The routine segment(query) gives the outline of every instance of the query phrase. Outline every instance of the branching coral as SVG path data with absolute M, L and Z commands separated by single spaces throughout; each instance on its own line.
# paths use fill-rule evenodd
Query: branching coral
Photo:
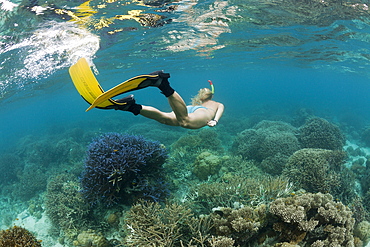
M 18 172 L 19 181 L 19 185 L 14 188 L 13 194 L 17 197 L 19 197 L 25 200 L 28 200 L 34 196 L 39 192 L 45 190 L 47 183 L 46 183 L 48 175 L 47 171 L 43 168 L 34 163 L 28 163 L 23 169 L 23 170 Z
M 143 123 L 138 123 L 131 125 L 130 126 L 126 131 L 131 134 L 136 135 L 144 136 L 145 137 L 152 140 L 157 140 L 167 146 L 173 143 L 177 140 L 183 135 L 186 130 L 179 128 L 174 129 L 168 126 L 158 123 L 154 123 L 152 122 L 151 124 Z M 169 128 L 171 128 L 170 132 Z
M 361 221 L 363 222 L 358 223 L 355 228 L 354 231 L 355 236 L 356 236 L 366 244 L 370 241 L 370 222 L 366 221 Z
M 279 175 L 283 168 L 288 157 L 296 151 L 300 149 L 300 145 L 296 136 L 297 130 L 292 126 L 286 123 L 277 121 L 262 121 L 252 129 L 247 129 L 240 133 L 238 135 L 233 145 L 233 149 L 234 153 L 241 155 L 246 158 L 255 160 L 263 163 L 262 169 L 274 175 Z
M 41 247 L 41 241 L 37 240 L 33 234 L 24 228 L 16 226 L 13 227 L 6 230 L 1 230 L 0 233 L 0 247 Z
M 370 146 L 370 127 L 366 127 L 362 132 L 361 135 L 361 139 L 366 146 Z
M 16 155 L 8 154 L 1 154 L 0 159 L 0 182 L 2 185 L 6 185 L 13 182 L 17 180 L 17 170 L 20 170 L 22 166 L 21 164 L 21 160 Z
M 281 177 L 268 177 L 257 179 L 251 178 L 235 177 L 228 182 L 223 182 L 205 183 L 193 186 L 188 196 L 188 200 L 192 202 L 204 213 L 209 213 L 213 207 L 234 207 L 237 205 L 252 205 L 254 206 L 270 202 L 271 201 L 278 197 L 289 195 L 292 191 L 292 185 L 288 180 Z
M 285 198 L 279 198 L 270 204 L 270 212 L 278 217 L 279 221 L 274 224 L 274 230 L 281 233 L 280 237 L 282 241 L 287 241 L 293 244 L 298 244 L 314 246 L 354 246 L 353 229 L 354 225 L 354 221 L 351 210 L 340 202 L 335 202 L 330 194 L 324 194 L 320 193 L 314 194 L 308 193 L 302 195 Z
M 294 153 L 289 159 L 283 174 L 291 179 L 297 186 L 306 190 L 309 192 L 320 192 L 324 193 L 329 192 L 336 196 L 341 197 L 341 199 L 346 200 L 353 196 L 352 188 L 354 184 L 353 177 L 349 176 L 350 172 L 343 164 L 346 157 L 345 152 L 320 149 L 312 149 L 308 148 L 306 149 L 302 149 Z
M 176 159 L 184 160 L 189 163 L 194 161 L 195 157 L 202 152 L 207 151 L 214 151 L 219 153 L 223 153 L 223 148 L 221 145 L 221 141 L 218 139 L 217 132 L 213 130 L 203 129 L 195 132 L 191 132 L 191 134 L 185 135 L 180 138 L 174 143 L 172 144 L 171 149 L 171 156 Z
M 199 154 L 196 159 L 193 165 L 193 172 L 198 178 L 202 180 L 206 180 L 209 176 L 213 175 L 218 174 L 220 167 L 221 169 L 221 164 L 225 159 L 224 157 L 220 157 L 211 153 L 206 151 Z
M 27 136 L 23 138 L 19 145 L 17 149 L 17 154 L 28 163 L 34 163 L 38 165 L 38 167 L 48 167 L 52 165 L 60 164 L 64 163 L 80 161 L 83 154 L 83 149 L 80 144 L 75 141 L 72 137 L 66 137 L 71 133 L 64 133 L 59 135 L 59 134 L 47 136 L 42 138 L 33 136 Z M 81 141 L 80 139 L 77 141 Z
M 204 243 L 207 239 L 207 235 L 211 227 L 209 219 L 205 218 L 200 219 L 194 218 L 190 210 L 183 205 L 175 204 L 166 204 L 165 207 L 161 207 L 158 203 L 141 201 L 133 206 L 127 214 L 126 219 L 126 227 L 127 235 L 125 239 L 125 244 L 130 247 L 147 246 L 159 246 L 163 247 L 182 246 L 189 243 L 189 246 L 194 246 L 190 242 L 200 242 Z
M 83 197 L 80 191 L 81 189 L 79 184 L 77 178 L 72 178 L 70 174 L 62 174 L 55 177 L 48 182 L 47 191 L 45 198 L 45 202 L 46 212 L 53 225 L 66 234 L 68 232 L 67 237 L 74 237 L 74 234 L 77 234 L 77 230 L 86 225 L 87 217 L 90 211 L 88 204 Z
M 303 148 L 316 148 L 334 150 L 341 150 L 345 143 L 345 137 L 341 132 L 338 126 L 335 125 L 322 118 L 315 117 L 308 120 L 299 130 L 299 140 Z
M 77 241 L 76 239 L 73 243 L 73 246 L 82 247 L 87 247 L 91 246 L 98 247 L 110 247 L 112 246 L 106 238 L 100 233 L 98 233 L 92 230 L 82 231 L 77 237 Z
M 247 243 L 252 238 L 258 235 L 259 230 L 263 227 L 266 223 L 267 208 L 265 204 L 262 204 L 255 208 L 248 207 L 243 207 L 238 209 L 224 208 L 217 208 L 213 209 L 214 212 L 211 216 L 213 220 L 215 235 L 218 236 L 225 236 L 235 241 L 235 243 L 240 244 Z
M 102 202 L 109 206 L 125 198 L 126 202 L 133 200 L 137 197 L 145 197 L 149 199 L 158 200 L 162 199 L 167 193 L 166 185 L 163 178 L 162 166 L 167 157 L 167 152 L 164 146 L 157 142 L 147 140 L 140 136 L 127 135 L 123 135 L 116 133 L 108 133 L 97 138 L 89 145 L 83 173 L 81 179 L 83 189 L 83 193 L 91 204 Z
M 232 238 L 220 236 L 216 237 L 212 236 L 212 238 L 207 241 L 209 242 L 211 247 L 229 247 L 234 246 L 235 242 Z
M 148 246 L 171 247 L 207 247 L 256 246 L 338 246 L 354 247 L 353 233 L 354 221 L 351 210 L 340 202 L 334 201 L 330 194 L 312 194 L 308 193 L 296 196 L 277 199 L 268 205 L 263 203 L 253 207 L 239 204 L 237 208 L 223 207 L 214 208 L 212 214 L 195 217 L 187 204 L 167 203 L 163 206 L 155 202 L 140 201 L 129 210 L 125 218 L 126 226 L 126 237 L 124 243 L 127 247 Z

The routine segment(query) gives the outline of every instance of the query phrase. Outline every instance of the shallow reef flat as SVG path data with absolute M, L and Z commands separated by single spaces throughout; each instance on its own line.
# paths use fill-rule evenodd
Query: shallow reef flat
M 93 128 L 85 130 L 68 128 L 42 136 L 27 136 L 19 140 L 17 147 L 1 156 L 0 168 L 3 172 L 0 209 L 1 215 L 0 247 L 10 241 L 8 233 L 15 230 L 14 225 L 24 228 L 38 246 L 95 246 L 102 247 L 125 246 L 177 246 L 181 247 L 268 246 L 366 246 L 370 239 L 370 199 L 368 172 L 370 153 L 365 141 L 367 130 L 357 138 L 347 139 L 354 135 L 331 121 L 317 116 L 308 116 L 304 121 L 295 116 L 286 121 L 245 119 L 230 129 L 227 118 L 215 128 L 175 132 L 163 138 L 166 129 L 144 132 L 146 122 L 120 133 L 99 131 Z

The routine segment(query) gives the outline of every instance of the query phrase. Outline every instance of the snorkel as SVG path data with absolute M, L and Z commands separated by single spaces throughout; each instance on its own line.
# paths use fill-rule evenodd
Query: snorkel
M 215 91 L 213 83 L 211 80 L 208 80 L 208 81 L 210 85 L 211 92 L 213 95 Z

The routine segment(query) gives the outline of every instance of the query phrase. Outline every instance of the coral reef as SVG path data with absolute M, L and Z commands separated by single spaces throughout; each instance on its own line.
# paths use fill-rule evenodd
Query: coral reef
M 98 233 L 92 230 L 86 230 L 88 231 L 84 231 L 79 234 L 78 233 L 77 239 L 73 243 L 74 246 L 81 247 L 88 247 L 92 246 L 97 247 L 111 247 L 111 245 L 109 241 L 100 233 Z
M 220 157 L 211 153 L 207 151 L 206 151 L 199 154 L 196 159 L 192 166 L 193 166 L 193 171 L 192 169 L 193 174 L 199 178 L 201 180 L 207 180 L 208 177 L 212 175 L 218 174 L 219 171 L 221 167 L 223 160 L 227 159 L 227 156 L 223 157 Z
M 357 237 L 366 244 L 370 241 L 370 222 L 366 221 L 363 221 L 359 223 L 355 226 L 354 233 L 354 235 Z
M 208 240 L 209 243 L 211 247 L 227 247 L 234 246 L 235 242 L 232 238 L 225 237 L 221 236 L 216 237 L 212 236 L 212 238 Z
M 145 201 L 139 201 L 137 204 L 131 207 L 126 216 L 126 230 L 127 234 L 124 243 L 127 247 L 148 246 L 164 246 L 168 247 L 179 246 L 185 246 L 182 244 L 188 244 L 189 247 L 193 241 L 197 243 L 206 243 L 207 238 L 211 225 L 208 217 L 199 218 L 195 218 L 189 209 L 185 205 L 175 204 L 177 203 L 167 204 L 163 207 L 162 207 L 157 203 Z
M 285 163 L 290 155 L 301 148 L 296 135 L 297 129 L 286 123 L 278 121 L 268 121 L 264 120 L 257 124 L 254 128 L 245 130 L 239 133 L 233 144 L 233 152 L 246 158 L 255 160 L 262 164 L 261 168 L 266 172 L 275 175 L 279 175 L 284 167 Z
M 126 132 L 133 135 L 138 135 L 143 136 L 151 140 L 157 140 L 161 143 L 167 146 L 168 146 L 175 142 L 184 134 L 185 130 L 181 128 L 175 128 L 151 121 L 150 124 L 146 123 L 138 123 L 133 125 L 128 128 Z
M 303 148 L 316 148 L 334 150 L 342 150 L 345 143 L 345 138 L 338 126 L 335 125 L 322 118 L 315 117 L 308 120 L 299 130 L 299 140 Z
M 304 108 L 298 108 L 295 113 L 293 118 L 292 123 L 295 126 L 300 126 L 305 124 L 307 120 L 313 117 L 314 117 L 314 113 L 312 109 Z
M 305 148 L 307 149 L 302 149 L 294 153 L 289 159 L 283 172 L 285 176 L 290 178 L 295 185 L 308 191 L 314 193 L 319 192 L 326 193 L 328 192 L 339 197 L 343 200 L 349 201 L 350 198 L 354 196 L 353 192 L 354 182 L 354 178 L 351 174 L 351 171 L 344 166 L 346 155 L 344 151 L 336 151 L 330 150 Z
M 364 194 L 364 197 L 366 201 L 366 206 L 370 212 L 370 158 L 368 158 L 366 162 L 366 166 L 365 167 L 361 167 L 361 169 L 357 169 L 357 174 L 356 174 L 360 182 L 362 187 L 361 187 Z M 351 168 L 355 169 L 357 167 L 355 166 Z
M 368 189 L 364 195 L 363 198 L 363 205 L 369 213 L 370 211 L 370 189 Z
M 354 246 L 353 230 L 355 221 L 352 217 L 352 211 L 340 202 L 335 202 L 330 194 L 324 194 L 320 193 L 314 194 L 308 193 L 302 195 L 285 198 L 279 198 L 270 204 L 270 212 L 278 217 L 279 221 L 273 224 L 274 230 L 281 233 L 280 240 L 287 241 L 292 244 L 303 244 L 303 242 L 312 246 Z
M 47 167 L 60 165 L 64 163 L 68 163 L 70 164 L 77 161 L 80 161 L 84 153 L 83 146 L 71 137 L 65 135 L 70 133 L 62 134 L 58 133 L 49 136 L 43 137 L 27 136 L 22 139 L 16 151 L 17 155 L 28 163 L 33 163 L 38 165 L 38 167 Z M 77 140 L 80 142 L 82 140 Z
M 352 210 L 353 214 L 353 218 L 355 219 L 356 223 L 357 224 L 363 221 L 370 219 L 370 215 L 368 211 L 366 209 L 363 202 L 363 198 L 359 196 L 357 196 L 352 199 L 352 200 L 347 206 Z
M 19 183 L 14 189 L 13 194 L 14 196 L 23 200 L 28 200 L 35 196 L 40 192 L 46 190 L 47 180 L 49 175 L 45 168 L 46 167 L 40 167 L 34 163 L 27 163 L 23 170 L 19 171 L 17 175 L 19 179 Z
M 176 142 L 171 145 L 171 158 L 178 160 L 183 160 L 182 162 L 188 163 L 192 163 L 199 154 L 204 151 L 208 151 L 212 152 L 213 151 L 219 153 L 223 153 L 224 151 L 217 133 L 215 130 L 207 129 L 200 129 L 202 130 L 193 131 L 179 138 Z
M 41 241 L 36 239 L 34 235 L 26 229 L 22 227 L 17 226 L 13 226 L 13 227 L 6 230 L 1 230 L 0 233 L 0 247 L 41 247 Z
M 83 173 L 81 177 L 82 191 L 84 195 L 91 204 L 100 203 L 110 206 L 124 199 L 127 204 L 139 197 L 143 197 L 154 200 L 160 200 L 168 194 L 162 172 L 163 168 L 162 166 L 167 157 L 167 152 L 164 146 L 157 142 L 147 140 L 140 136 L 126 135 L 115 133 L 107 133 L 97 138 L 89 145 Z
M 225 236 L 235 241 L 236 244 L 240 245 L 249 241 L 254 237 L 258 235 L 260 229 L 267 223 L 266 219 L 267 213 L 267 207 L 264 203 L 255 208 L 249 207 L 248 206 L 237 209 L 225 208 L 221 207 L 213 209 L 211 216 L 213 224 L 213 230 L 216 236 Z
M 223 162 L 220 172 L 222 176 L 222 180 L 227 181 L 228 181 L 234 178 L 235 176 L 240 177 L 248 177 L 261 178 L 266 176 L 266 173 L 262 171 L 260 167 L 256 161 L 252 160 L 248 160 L 244 158 L 240 155 L 234 156 L 236 155 L 229 155 L 231 156 L 226 156 Z
M 88 204 L 81 194 L 81 188 L 77 178 L 73 178 L 70 174 L 62 174 L 53 178 L 48 182 L 47 191 L 45 198 L 45 210 L 53 225 L 67 237 L 67 240 L 71 240 L 77 234 L 77 230 L 85 226 L 86 226 L 87 218 L 90 211 Z
M 292 185 L 288 180 L 281 177 L 270 177 L 266 177 L 257 179 L 253 178 L 235 177 L 226 182 L 227 181 L 208 183 L 203 183 L 192 187 L 188 195 L 187 199 L 197 206 L 196 210 L 202 213 L 210 213 L 211 208 L 220 207 L 228 207 L 232 208 L 244 205 L 254 205 L 266 204 L 279 197 L 290 195 L 292 192 Z
M 282 172 L 290 156 L 278 153 L 270 157 L 268 157 L 261 161 L 260 165 L 259 166 L 261 169 L 269 174 L 274 175 L 280 175 Z
M 5 185 L 9 184 L 18 180 L 17 175 L 17 171 L 22 169 L 22 164 L 20 159 L 16 155 L 8 154 L 1 154 L 0 157 L 0 184 Z
M 361 140 L 366 146 L 370 146 L 370 127 L 366 127 L 361 133 Z
M 356 230 L 357 237 L 353 238 L 355 221 L 352 215 L 352 211 L 339 201 L 334 201 L 332 195 L 319 193 L 315 194 L 307 193 L 284 198 L 279 198 L 270 203 L 270 207 L 266 204 L 260 204 L 256 206 L 236 205 L 232 208 L 228 207 L 217 207 L 212 209 L 212 214 L 196 216 L 190 210 L 193 206 L 186 203 L 179 204 L 166 202 L 163 207 L 158 202 L 138 201 L 127 213 L 125 219 L 125 227 L 126 235 L 123 245 L 128 246 L 140 246 L 199 247 L 212 246 L 216 247 L 247 246 L 346 246 L 362 246 L 362 239 L 368 239 L 368 223 L 361 223 Z

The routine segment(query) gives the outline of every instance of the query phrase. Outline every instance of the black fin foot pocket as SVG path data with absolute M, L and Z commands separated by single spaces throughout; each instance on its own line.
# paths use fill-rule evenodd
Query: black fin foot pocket
M 152 75 L 157 75 L 161 78 L 165 79 L 166 78 L 170 78 L 170 73 L 164 73 L 164 71 L 162 70 L 158 70 L 160 71 L 156 71 L 149 74 Z

